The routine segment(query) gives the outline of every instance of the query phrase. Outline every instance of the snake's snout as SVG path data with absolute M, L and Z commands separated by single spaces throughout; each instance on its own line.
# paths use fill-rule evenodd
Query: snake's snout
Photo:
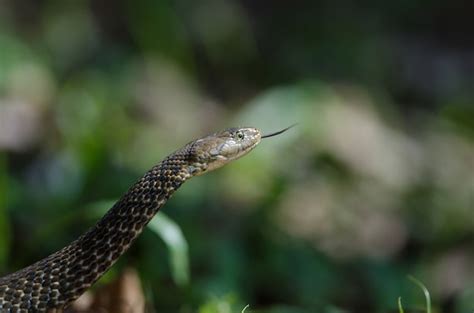
M 242 143 L 244 149 L 251 149 L 255 147 L 261 140 L 262 135 L 260 131 L 256 128 L 251 127 L 247 127 L 245 128 L 241 128 L 240 131 L 244 134 L 243 138 Z

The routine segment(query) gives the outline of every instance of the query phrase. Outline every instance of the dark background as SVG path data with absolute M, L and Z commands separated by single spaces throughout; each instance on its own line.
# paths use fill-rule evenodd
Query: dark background
M 406 279 L 408 273 L 423 281 L 432 294 L 434 310 L 445 312 L 471 312 L 474 308 L 474 91 L 474 1 L 234 1 L 230 0 L 178 1 L 2 1 L 0 10 L 0 273 L 7 273 L 23 267 L 67 244 L 93 224 L 107 207 L 103 201 L 114 201 L 148 168 L 190 140 L 228 126 L 253 125 L 268 133 L 298 121 L 298 126 L 282 136 L 263 143 L 248 156 L 219 171 L 187 182 L 163 210 L 180 228 L 189 246 L 188 257 L 181 255 L 180 268 L 167 261 L 174 245 L 166 246 L 149 230 L 98 285 L 106 285 L 127 267 L 137 268 L 149 312 L 239 313 L 249 303 L 248 312 L 397 312 L 397 298 L 401 295 L 406 311 L 423 309 L 424 298 L 420 289 Z M 186 275 L 189 261 L 190 281 L 178 278 Z M 181 238 L 175 247 L 186 245 Z

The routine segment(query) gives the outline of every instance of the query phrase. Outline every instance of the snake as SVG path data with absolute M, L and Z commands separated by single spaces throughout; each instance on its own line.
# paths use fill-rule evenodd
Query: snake
M 135 241 L 147 224 L 180 186 L 190 178 L 201 175 L 221 167 L 245 155 L 255 148 L 262 139 L 278 135 L 291 127 L 264 136 L 256 127 L 234 127 L 199 138 L 170 154 L 144 174 L 105 214 L 98 222 L 77 239 L 61 249 L 33 264 L 8 275 L 0 278 L 0 312 L 11 313 L 42 312 L 61 312 L 99 279 Z

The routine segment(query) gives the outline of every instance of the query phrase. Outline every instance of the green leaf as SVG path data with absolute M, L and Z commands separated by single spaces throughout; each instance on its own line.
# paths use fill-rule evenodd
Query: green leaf
M 189 283 L 189 269 L 188 246 L 187 242 L 180 228 L 176 223 L 163 213 L 159 212 L 148 224 L 148 228 L 158 235 L 166 244 L 169 250 L 169 258 L 172 271 L 172 276 L 177 285 L 182 285 Z
M 403 309 L 401 301 L 401 297 L 399 297 L 398 300 L 398 305 L 399 313 L 404 313 L 404 309 Z
M 426 305 L 426 309 L 427 313 L 431 313 L 431 303 L 430 294 L 428 290 L 424 285 L 424 284 L 412 276 L 410 274 L 407 278 L 415 284 L 422 289 L 423 292 L 425 297 Z
M 214 296 L 201 306 L 198 311 L 200 313 L 235 313 L 239 311 L 234 310 L 236 302 L 236 298 L 234 294 L 228 294 L 221 297 Z

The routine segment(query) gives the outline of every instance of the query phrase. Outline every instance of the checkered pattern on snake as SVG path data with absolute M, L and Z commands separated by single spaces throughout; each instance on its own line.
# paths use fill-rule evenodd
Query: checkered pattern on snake
M 78 297 L 104 274 L 129 247 L 147 224 L 175 191 L 189 178 L 219 167 L 245 154 L 255 147 L 260 140 L 260 132 L 253 128 L 233 128 L 194 141 L 169 156 L 149 171 L 125 193 L 97 224 L 72 243 L 42 260 L 14 273 L 0 278 L 0 311 L 11 313 L 36 312 L 59 312 L 69 303 Z

